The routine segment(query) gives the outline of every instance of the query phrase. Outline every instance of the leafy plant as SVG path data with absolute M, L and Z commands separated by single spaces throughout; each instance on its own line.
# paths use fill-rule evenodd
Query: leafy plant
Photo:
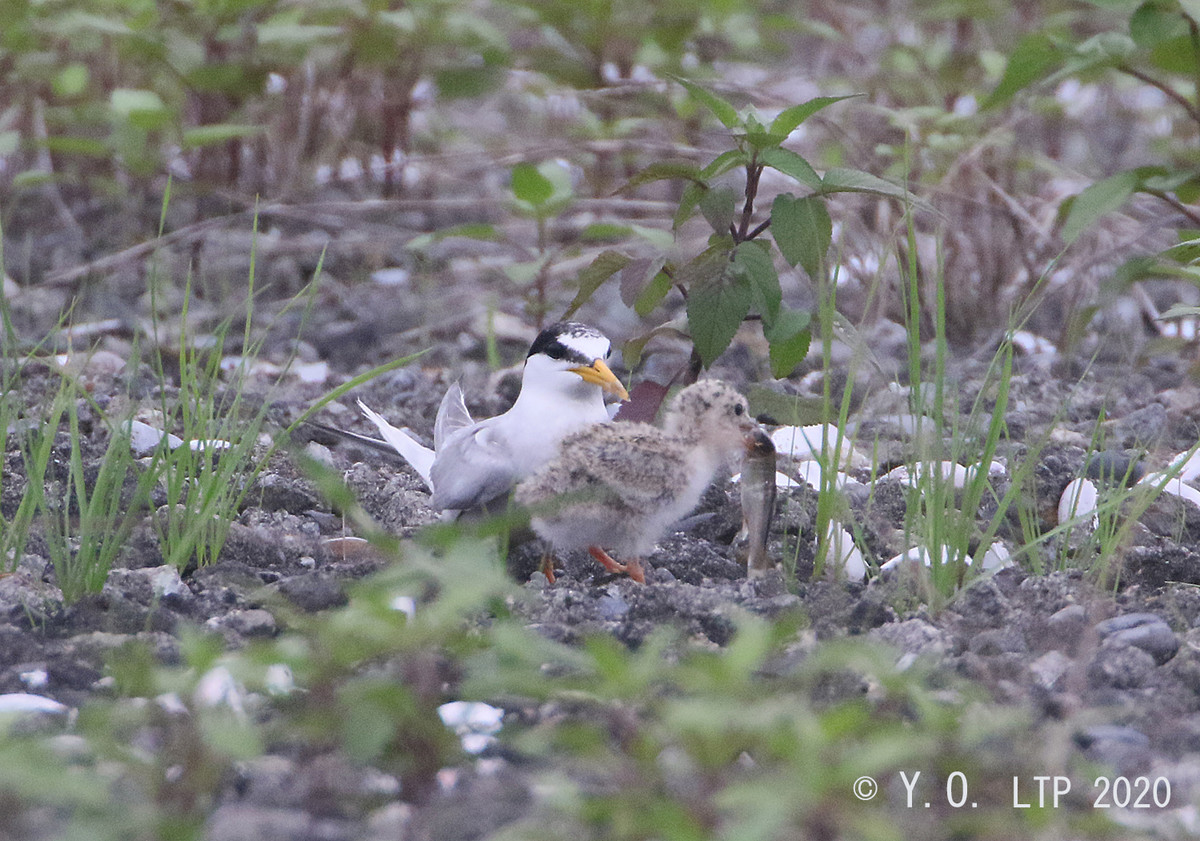
M 863 171 L 835 167 L 819 175 L 804 157 L 783 145 L 794 130 L 819 110 L 851 97 L 837 96 L 819 97 L 784 110 L 769 122 L 751 110 L 740 113 L 731 103 L 692 81 L 678 79 L 679 83 L 732 133 L 735 145 L 701 168 L 683 160 L 652 163 L 629 180 L 626 190 L 661 179 L 681 179 L 687 182 L 673 220 L 676 230 L 699 210 L 713 230 L 706 249 L 688 259 L 654 258 L 619 262 L 611 258 L 589 277 L 589 292 L 620 271 L 622 297 L 644 314 L 652 310 L 674 289 L 686 298 L 687 328 L 695 349 L 690 378 L 720 357 L 745 319 L 758 319 L 769 344 L 771 371 L 777 377 L 787 376 L 806 355 L 811 338 L 811 313 L 785 307 L 775 263 L 777 253 L 791 267 L 801 267 L 820 288 L 826 283 L 826 254 L 832 238 L 832 223 L 825 203 L 829 196 L 842 192 L 864 192 L 906 201 L 906 190 Z M 773 198 L 769 215 L 760 213 L 757 205 L 762 174 L 770 167 L 806 188 L 801 194 L 781 193 Z M 625 359 L 635 365 L 647 341 L 667 324 L 625 344 Z M 738 188 L 729 185 L 722 177 L 738 169 L 742 175 Z
M 991 107 L 1006 104 L 1023 90 L 1072 78 L 1087 80 L 1109 73 L 1119 74 L 1157 90 L 1189 126 L 1188 135 L 1200 130 L 1200 95 L 1195 86 L 1200 74 L 1200 6 L 1189 0 L 1149 0 L 1145 2 L 1102 4 L 1127 13 L 1126 31 L 1105 30 L 1079 41 L 1052 29 L 1027 35 L 1010 54 L 1003 77 L 984 104 Z M 1099 180 L 1063 203 L 1061 235 L 1068 246 L 1106 215 L 1119 209 L 1136 194 L 1151 196 L 1186 222 L 1179 232 L 1179 243 L 1153 256 L 1132 259 L 1119 274 L 1126 283 L 1150 277 L 1174 277 L 1200 285 L 1200 271 L 1196 263 L 1196 229 L 1200 227 L 1200 216 L 1192 206 L 1200 196 L 1200 161 L 1192 143 L 1179 143 L 1172 137 L 1161 150 L 1163 161 L 1120 171 Z

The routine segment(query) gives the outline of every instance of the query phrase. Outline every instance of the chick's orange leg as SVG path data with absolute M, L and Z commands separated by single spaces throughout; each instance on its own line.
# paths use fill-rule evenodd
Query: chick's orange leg
M 600 547 L 591 545 L 588 549 L 589 554 L 608 571 L 617 574 L 626 574 L 638 583 L 644 583 L 645 579 L 640 560 L 635 559 L 626 564 L 619 563 Z
M 556 583 L 555 562 L 555 556 L 550 552 L 546 552 L 542 557 L 540 566 L 540 570 L 545 576 L 550 584 Z

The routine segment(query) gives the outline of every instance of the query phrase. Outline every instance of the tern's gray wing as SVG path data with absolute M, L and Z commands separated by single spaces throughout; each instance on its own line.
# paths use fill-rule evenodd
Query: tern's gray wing
M 433 430 L 435 451 L 440 452 L 449 436 L 458 430 L 471 426 L 474 422 L 466 406 L 460 383 L 455 382 L 446 392 L 439 406 Z
M 431 502 L 434 509 L 470 509 L 485 504 L 510 491 L 520 476 L 517 454 L 513 453 L 509 442 L 496 432 L 494 421 L 499 418 L 492 418 L 450 433 L 436 453 L 436 458 L 430 471 L 434 492 Z

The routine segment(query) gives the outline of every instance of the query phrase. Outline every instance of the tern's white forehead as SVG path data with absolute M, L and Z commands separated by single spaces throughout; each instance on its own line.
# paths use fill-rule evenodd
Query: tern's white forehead
M 596 359 L 607 359 L 611 351 L 611 342 L 606 336 L 589 326 L 575 322 L 562 322 L 549 326 L 541 332 L 530 347 L 529 356 L 541 354 L 556 360 L 562 360 L 583 365 L 589 365 Z

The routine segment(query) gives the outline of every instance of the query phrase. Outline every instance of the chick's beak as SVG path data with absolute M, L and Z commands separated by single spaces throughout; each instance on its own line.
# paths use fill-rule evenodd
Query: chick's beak
M 752 421 L 752 426 L 745 427 L 743 440 L 747 455 L 766 457 L 774 454 L 776 449 L 771 438 L 761 426 Z
M 616 396 L 622 401 L 626 401 L 630 398 L 628 392 L 602 359 L 596 358 L 591 366 L 581 366 L 570 369 L 573 373 L 578 374 L 584 381 L 601 386 L 602 389 Z

